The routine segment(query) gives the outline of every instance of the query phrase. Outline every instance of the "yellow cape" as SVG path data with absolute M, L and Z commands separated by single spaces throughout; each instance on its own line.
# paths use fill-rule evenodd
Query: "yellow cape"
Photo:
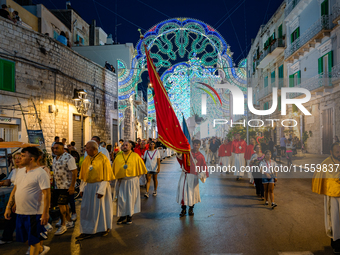
M 129 157 L 123 153 L 117 154 L 116 158 L 113 163 L 112 167 L 115 178 L 116 179 L 120 179 L 126 177 L 132 177 L 141 175 L 147 173 L 147 170 L 145 166 L 144 162 L 138 154 L 132 151 Z M 124 169 L 124 164 L 128 165 L 126 169 Z M 127 161 L 126 163 L 124 162 Z
M 114 176 L 111 167 L 109 159 L 104 155 L 100 152 L 94 159 L 92 157 L 88 156 L 85 158 L 82 164 L 80 172 L 79 178 L 85 182 L 92 183 L 104 181 L 109 181 L 114 180 Z M 92 165 L 93 169 L 91 170 L 90 171 L 91 161 L 92 159 Z
M 334 197 L 339 197 L 340 195 L 340 179 L 339 181 L 340 175 L 340 167 L 336 165 L 334 165 L 334 163 L 339 164 L 339 162 L 334 160 L 335 159 L 330 156 L 321 163 L 321 172 L 315 172 L 313 176 L 312 183 L 312 191 L 318 194 L 321 194 Z M 324 165 L 327 165 L 327 171 L 325 172 L 322 171 Z M 331 165 L 333 165 L 333 172 L 330 166 Z

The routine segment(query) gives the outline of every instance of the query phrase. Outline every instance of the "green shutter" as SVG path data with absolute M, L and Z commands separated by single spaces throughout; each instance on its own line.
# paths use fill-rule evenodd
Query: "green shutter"
M 294 103 L 292 106 L 292 111 L 294 112 L 298 112 L 298 109 L 296 105 Z
M 264 87 L 268 87 L 268 76 L 266 76 L 264 80 Z
M 278 110 L 281 110 L 281 96 L 278 96 Z
M 294 31 L 291 35 L 291 43 L 293 43 L 294 39 L 293 41 L 294 35 L 293 37 L 294 33 Z
M 321 16 L 327 15 L 329 14 L 328 9 L 328 0 L 325 0 L 325 1 L 321 3 Z
M 299 85 L 301 82 L 301 71 L 300 69 L 297 73 L 297 84 L 295 85 Z
M 299 38 L 300 34 L 300 31 L 299 26 L 296 30 L 296 39 Z
M 318 74 L 324 73 L 323 72 L 323 57 L 320 57 L 318 60 Z
M 4 90 L 8 91 L 15 92 L 15 63 L 13 62 L 1 59 L 0 60 L 0 90 Z
M 278 28 L 278 38 L 282 38 L 283 34 L 282 27 L 282 23 Z
M 275 83 L 275 72 L 274 70 L 271 74 L 271 84 Z
M 283 65 L 282 65 L 278 68 L 279 74 L 278 73 L 279 78 L 278 76 L 279 80 L 279 88 L 282 88 L 283 86 L 283 76 L 284 78 L 283 69 Z
M 328 54 L 328 68 L 329 70 L 328 71 L 330 75 L 332 73 L 333 61 L 333 51 L 330 51 Z
M 289 78 L 289 87 L 294 87 L 294 74 L 292 75 L 290 75 Z

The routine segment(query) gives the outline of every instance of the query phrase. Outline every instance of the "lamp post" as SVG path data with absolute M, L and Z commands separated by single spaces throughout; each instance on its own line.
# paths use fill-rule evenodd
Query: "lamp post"
M 89 109 L 91 105 L 90 101 L 91 100 L 87 99 L 87 94 L 86 90 L 82 89 L 78 90 L 79 89 L 75 89 L 74 92 L 74 96 L 72 99 L 79 114 L 80 112 L 81 116 L 81 155 L 85 154 L 84 153 L 84 123 L 83 119 L 85 113 L 86 114 Z

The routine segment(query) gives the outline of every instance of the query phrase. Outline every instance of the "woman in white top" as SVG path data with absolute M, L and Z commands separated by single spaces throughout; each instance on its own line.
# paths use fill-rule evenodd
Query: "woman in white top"
M 151 179 L 151 175 L 153 177 L 154 185 L 154 189 L 153 196 L 157 196 L 157 189 L 158 183 L 157 176 L 160 171 L 160 155 L 159 150 L 155 149 L 155 143 L 156 142 L 152 141 L 149 144 L 149 150 L 145 151 L 144 156 L 144 160 L 147 170 L 148 170 L 147 177 L 146 192 L 144 196 L 148 198 L 149 196 L 149 191 Z
M 275 161 L 271 159 L 271 152 L 272 151 L 269 150 L 265 151 L 265 158 L 261 161 L 260 165 L 262 174 L 262 182 L 264 187 L 264 191 L 265 199 L 266 200 L 265 205 L 268 205 L 268 195 L 269 193 L 272 208 L 274 208 L 278 205 L 274 202 L 274 185 L 277 180 L 277 165 Z

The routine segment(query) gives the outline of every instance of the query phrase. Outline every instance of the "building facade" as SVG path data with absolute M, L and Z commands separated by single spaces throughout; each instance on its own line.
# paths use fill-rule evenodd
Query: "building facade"
M 0 135 L 7 141 L 15 140 L 27 142 L 28 138 L 26 129 L 33 130 L 40 130 L 39 120 L 40 121 L 47 149 L 49 150 L 55 136 L 66 138 L 68 144 L 71 140 L 76 140 L 76 147 L 80 150 L 81 130 L 80 115 L 75 106 L 73 99 L 75 89 L 83 89 L 87 91 L 87 98 L 91 101 L 91 105 L 84 118 L 84 131 L 83 136 L 85 142 L 95 135 L 99 136 L 108 143 L 112 143 L 118 140 L 117 128 L 118 122 L 117 82 L 116 75 L 58 42 L 39 33 L 13 24 L 9 21 L 0 17 L 0 35 L 3 39 L 0 54 L 0 71 L 2 79 L 0 81 Z

